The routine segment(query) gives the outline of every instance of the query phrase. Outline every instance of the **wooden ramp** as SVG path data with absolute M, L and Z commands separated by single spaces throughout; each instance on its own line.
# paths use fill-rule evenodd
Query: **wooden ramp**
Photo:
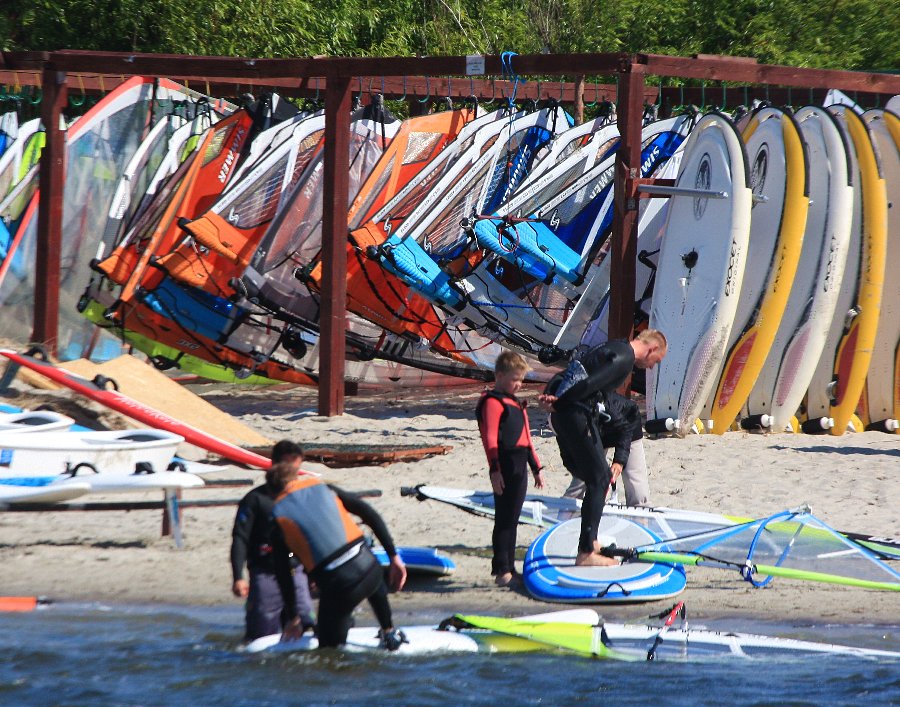
M 124 355 L 107 362 L 99 364 L 83 359 L 60 363 L 59 367 L 85 378 L 92 379 L 98 374 L 114 380 L 122 393 L 194 427 L 238 445 L 252 447 L 272 445 L 270 440 L 233 417 L 217 408 L 174 381 L 151 365 L 129 355 Z M 25 382 L 42 389 L 61 389 L 62 387 L 40 375 L 23 368 L 17 373 Z

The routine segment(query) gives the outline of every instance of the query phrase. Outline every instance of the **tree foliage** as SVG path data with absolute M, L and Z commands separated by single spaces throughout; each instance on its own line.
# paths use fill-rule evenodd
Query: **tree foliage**
M 279 57 L 317 55 L 393 56 L 517 52 L 637 51 L 683 55 L 702 53 L 753 56 L 764 62 L 827 68 L 891 70 L 900 67 L 900 4 L 893 0 L 825 0 L 821 4 L 798 0 L 626 0 L 599 3 L 591 0 L 524 0 L 518 4 L 500 0 L 346 0 L 8 0 L 0 12 L 0 47 L 5 50 L 51 50 L 65 48 L 214 55 Z

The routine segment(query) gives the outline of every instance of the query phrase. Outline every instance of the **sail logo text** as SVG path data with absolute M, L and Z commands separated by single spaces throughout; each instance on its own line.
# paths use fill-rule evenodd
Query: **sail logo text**
M 232 142 L 218 175 L 218 180 L 224 185 L 232 168 L 236 160 L 241 147 L 246 130 L 241 127 L 237 132 Z

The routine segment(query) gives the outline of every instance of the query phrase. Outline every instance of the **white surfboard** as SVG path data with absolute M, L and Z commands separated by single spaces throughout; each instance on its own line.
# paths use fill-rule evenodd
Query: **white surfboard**
M 712 433 L 723 434 L 739 415 L 762 369 L 775 337 L 790 293 L 800 256 L 808 208 L 808 162 L 799 129 L 790 115 L 776 108 L 761 108 L 752 114 L 742 134 L 750 161 L 753 206 L 751 213 L 748 257 L 737 308 L 727 347 L 726 358 L 715 393 L 710 400 L 708 414 L 703 415 L 712 421 Z
M 89 493 L 91 489 L 90 484 L 81 481 L 74 482 L 61 486 L 35 486 L 0 484 L 0 507 L 7 505 L 38 503 L 56 503 L 69 501 Z
M 459 632 L 452 630 L 440 630 L 435 626 L 411 626 L 402 628 L 408 640 L 395 653 L 399 655 L 413 655 L 440 652 L 495 652 L 502 645 L 510 646 L 510 642 L 502 640 L 499 635 L 481 631 Z M 278 652 L 290 652 L 318 649 L 318 639 L 312 635 L 305 635 L 296 641 L 282 642 L 280 633 L 256 639 L 243 647 L 244 652 L 255 653 L 263 651 Z M 599 615 L 593 609 L 574 609 L 520 617 L 524 620 L 569 623 L 591 626 L 599 622 Z M 352 652 L 381 650 L 376 627 L 356 627 L 350 629 L 344 649 Z M 536 650 L 536 645 L 526 641 L 512 643 L 520 650 Z
M 886 191 L 877 154 L 874 150 L 868 128 L 859 116 L 849 108 L 833 106 L 828 109 L 836 118 L 848 144 L 854 188 L 853 217 L 847 261 L 835 312 L 820 359 L 810 383 L 807 394 L 805 431 L 820 431 L 823 427 L 833 434 L 843 434 L 855 411 L 864 386 L 878 324 L 884 275 L 884 265 L 887 225 Z
M 669 344 L 667 357 L 647 375 L 647 417 L 651 429 L 653 420 L 671 421 L 672 426 L 685 431 L 691 427 L 711 394 L 722 366 L 742 283 L 747 254 L 752 196 L 749 186 L 749 167 L 745 149 L 733 123 L 725 115 L 709 114 L 701 119 L 689 137 L 676 185 L 687 192 L 670 197 L 650 316 L 650 326 L 661 330 L 667 335 Z
M 878 330 L 867 377 L 865 392 L 866 404 L 861 411 L 865 417 L 864 422 L 873 428 L 889 432 L 897 432 L 900 415 L 900 276 L 900 177 L 900 117 L 888 111 L 875 109 L 868 111 L 861 116 L 869 128 L 872 141 L 880 155 L 882 170 L 887 190 L 888 206 L 888 237 L 886 246 L 885 269 L 886 276 L 882 296 Z
M 784 431 L 799 408 L 822 352 L 829 326 L 833 318 L 846 262 L 850 238 L 853 193 L 849 159 L 843 137 L 832 115 L 823 108 L 809 106 L 798 111 L 794 118 L 801 132 L 809 159 L 810 203 L 800 260 L 782 320 L 765 363 L 749 396 L 742 425 L 749 428 L 760 427 L 777 432 Z
M 200 477 L 190 473 L 169 471 L 160 472 L 123 474 L 105 473 L 96 474 L 92 473 L 78 473 L 73 476 L 65 476 L 54 481 L 47 486 L 54 488 L 64 488 L 71 485 L 77 485 L 88 484 L 92 493 L 122 493 L 134 491 L 159 490 L 176 490 L 201 487 L 206 484 Z

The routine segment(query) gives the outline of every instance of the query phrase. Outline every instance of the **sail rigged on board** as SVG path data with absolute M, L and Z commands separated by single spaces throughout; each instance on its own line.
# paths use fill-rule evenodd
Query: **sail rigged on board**
M 611 553 L 631 561 L 676 563 L 736 570 L 748 581 L 759 587 L 767 585 L 774 577 L 823 582 L 886 591 L 900 591 L 900 573 L 862 546 L 838 532 L 803 508 L 780 512 L 772 516 L 718 529 L 669 539 L 662 542 L 629 549 L 612 549 Z

